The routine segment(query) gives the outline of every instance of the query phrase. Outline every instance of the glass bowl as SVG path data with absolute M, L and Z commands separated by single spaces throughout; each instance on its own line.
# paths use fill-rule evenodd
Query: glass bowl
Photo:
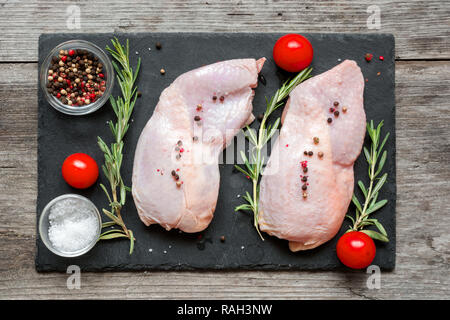
M 43 210 L 40 217 L 39 222 L 39 231 L 40 237 L 42 241 L 49 250 L 59 256 L 66 257 L 75 257 L 80 256 L 86 253 L 93 248 L 97 241 L 101 233 L 102 225 L 101 217 L 99 212 L 97 208 L 92 201 L 80 195 L 74 194 L 65 194 L 55 198 L 48 203 Z M 97 235 L 93 239 L 93 241 L 89 242 L 85 247 L 75 251 L 63 251 L 55 247 L 50 240 L 48 231 L 50 227 L 49 215 L 53 206 L 59 202 L 68 199 L 75 199 L 79 201 L 82 201 L 91 209 L 98 221 Z
M 83 115 L 91 113 L 97 110 L 102 106 L 103 106 L 108 99 L 114 86 L 114 76 L 113 67 L 111 61 L 104 51 L 93 43 L 83 40 L 69 40 L 71 41 L 64 42 L 52 49 L 45 59 L 41 66 L 39 77 L 41 87 L 45 98 L 48 103 L 57 110 L 63 113 L 71 115 Z M 48 72 L 51 62 L 53 56 L 59 57 L 59 50 L 69 50 L 71 49 L 77 49 L 86 50 L 98 57 L 99 61 L 104 65 L 103 72 L 106 76 L 106 88 L 102 96 L 94 102 L 87 105 L 79 106 L 71 106 L 64 104 L 47 91 L 48 77 Z

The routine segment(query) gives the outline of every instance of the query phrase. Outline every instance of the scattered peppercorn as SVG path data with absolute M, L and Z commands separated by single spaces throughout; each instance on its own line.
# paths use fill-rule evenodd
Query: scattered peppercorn
M 164 75 L 166 73 L 165 69 L 161 68 L 160 73 L 162 75 Z
M 334 113 L 334 116 L 337 117 L 339 116 L 339 111 L 336 110 Z
M 193 139 L 194 142 L 198 141 L 198 137 L 196 136 L 194 136 Z
M 305 150 L 304 153 L 304 155 L 308 155 L 308 151 Z
M 345 114 L 347 111 L 347 107 L 343 107 L 342 110 Z
M 373 56 L 373 54 L 367 53 L 365 55 L 365 59 L 368 63 L 369 62 L 372 60 Z
M 318 137 L 314 137 L 313 140 L 314 144 L 318 144 L 319 142 L 319 138 Z
M 339 105 L 339 102 L 336 101 L 332 104 L 336 107 Z
M 172 176 L 175 176 L 176 174 L 175 170 L 172 170 L 171 173 Z
M 321 158 L 324 156 L 324 153 L 320 151 L 319 153 L 318 151 L 318 157 Z
M 183 144 L 181 140 L 178 140 L 177 145 L 181 147 Z
M 215 101 L 217 100 L 217 96 L 214 95 L 212 98 L 214 102 Z
M 307 185 L 305 184 L 302 185 L 302 190 L 307 190 Z
M 220 240 L 222 243 L 225 242 L 225 236 L 221 236 L 220 239 Z
M 142 92 L 141 91 L 137 91 L 137 96 L 139 99 L 142 95 Z
M 224 101 L 224 96 L 220 96 L 219 100 L 222 102 Z
M 201 119 L 201 117 L 197 115 L 197 116 L 194 117 L 194 121 L 200 121 Z
M 202 105 L 200 104 L 198 104 L 196 108 L 197 111 L 201 111 L 202 109 Z
M 260 121 L 260 123 L 263 119 L 264 117 L 264 113 L 263 115 L 262 113 L 257 116 L 258 121 Z
M 303 198 L 306 199 L 307 197 L 307 193 L 305 192 L 303 192 Z
M 308 168 L 306 166 L 304 169 L 303 167 L 303 172 L 306 173 L 308 172 Z
M 380 55 L 379 60 L 384 61 L 384 57 L 382 55 L 381 57 Z
M 313 151 L 309 151 L 308 154 L 308 156 L 313 156 Z
M 327 121 L 329 123 L 333 122 L 332 121 L 332 118 L 328 118 Z
M 303 176 L 301 180 L 304 182 L 308 181 L 307 180 L 307 177 L 305 176 Z
M 182 182 L 178 181 L 177 180 L 176 185 L 179 189 L 180 186 L 181 188 Z
M 162 46 L 160 42 L 156 42 L 155 46 L 157 50 L 161 50 L 162 48 Z

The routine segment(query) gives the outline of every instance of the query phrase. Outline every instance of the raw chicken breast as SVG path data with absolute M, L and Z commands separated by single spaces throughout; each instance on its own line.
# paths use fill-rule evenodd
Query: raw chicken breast
M 257 87 L 257 77 L 266 59 L 240 59 L 221 62 L 199 68 L 182 74 L 167 88 L 162 93 L 152 116 L 141 133 L 135 154 L 132 181 L 132 193 L 140 218 L 146 225 L 159 224 L 168 230 L 176 228 L 189 233 L 202 231 L 208 226 L 213 217 L 218 195 L 219 179 L 218 158 L 223 149 L 240 129 L 254 119 L 252 112 L 253 88 Z
M 260 190 L 260 208 L 259 225 L 261 230 L 282 239 L 289 240 L 289 246 L 292 251 L 304 250 L 314 248 L 333 238 L 340 228 L 352 197 L 354 184 L 353 164 L 361 151 L 365 134 L 366 118 L 363 105 L 364 80 L 360 69 L 354 61 L 346 60 L 329 71 L 305 81 L 292 91 L 282 117 L 283 123 L 280 135 L 272 151 L 271 157 L 263 174 Z M 305 155 L 304 151 L 313 151 L 313 156 Z M 334 116 L 333 108 L 340 113 Z M 328 118 L 333 119 L 330 124 Z

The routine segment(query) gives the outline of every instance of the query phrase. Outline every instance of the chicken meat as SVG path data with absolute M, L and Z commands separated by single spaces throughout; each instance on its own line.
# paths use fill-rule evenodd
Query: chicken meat
M 219 180 L 218 158 L 220 154 L 242 127 L 253 121 L 252 102 L 259 72 L 264 64 L 265 58 L 257 59 L 238 59 L 219 62 L 190 71 L 181 75 L 167 88 L 162 92 L 155 110 L 140 135 L 135 154 L 132 179 L 132 193 L 139 216 L 145 225 L 158 224 L 168 230 L 176 228 L 189 233 L 203 231 L 212 220 L 218 198 Z
M 364 80 L 360 69 L 354 61 L 347 60 L 328 71 L 305 81 L 292 91 L 282 116 L 283 125 L 281 131 L 261 180 L 259 208 L 259 225 L 261 230 L 282 239 L 289 240 L 289 248 L 293 251 L 312 249 L 328 241 L 335 236 L 341 226 L 353 194 L 354 180 L 353 165 L 361 151 L 365 134 L 366 118 L 363 103 Z

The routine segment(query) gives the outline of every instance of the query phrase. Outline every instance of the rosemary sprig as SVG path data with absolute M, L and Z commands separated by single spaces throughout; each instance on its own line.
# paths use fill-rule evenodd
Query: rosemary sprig
M 363 206 L 359 201 L 355 194 L 353 194 L 352 201 L 356 207 L 356 219 L 349 215 L 345 215 L 353 222 L 353 226 L 350 226 L 348 231 L 360 231 L 370 236 L 371 238 L 385 242 L 389 241 L 387 234 L 384 228 L 378 220 L 373 218 L 369 218 L 369 215 L 381 208 L 388 202 L 384 200 L 377 201 L 380 190 L 387 180 L 387 173 L 385 173 L 379 178 L 387 157 L 387 151 L 382 150 L 389 136 L 388 132 L 381 142 L 381 129 L 383 125 L 382 120 L 375 129 L 373 121 L 367 124 L 367 131 L 371 140 L 370 152 L 365 146 L 363 149 L 365 157 L 369 165 L 368 174 L 370 182 L 367 189 L 363 182 L 359 180 L 358 185 L 365 198 Z M 363 230 L 363 228 L 374 224 L 380 232 L 369 230 Z
M 129 41 L 126 42 L 126 47 L 122 46 L 117 38 L 111 40 L 115 51 L 106 45 L 106 50 L 111 54 L 115 61 L 111 61 L 117 74 L 117 79 L 123 96 L 116 99 L 111 95 L 110 100 L 111 105 L 117 118 L 117 122 L 108 121 L 108 124 L 115 139 L 109 148 L 102 139 L 98 136 L 98 144 L 104 155 L 105 161 L 102 166 L 103 172 L 109 182 L 111 194 L 104 185 L 100 184 L 108 199 L 110 208 L 109 210 L 103 208 L 103 213 L 112 220 L 102 224 L 103 228 L 116 226 L 121 228 L 114 228 L 104 232 L 100 235 L 99 240 L 105 240 L 119 238 L 128 238 L 130 241 L 130 248 L 129 253 L 132 254 L 135 240 L 132 230 L 127 228 L 121 216 L 121 210 L 125 203 L 126 197 L 126 192 L 131 190 L 124 183 L 120 173 L 123 157 L 123 139 L 129 127 L 129 122 L 137 97 L 137 87 L 134 86 L 140 67 L 141 61 L 139 57 L 135 72 L 131 67 L 129 61 Z
M 244 162 L 245 166 L 234 165 L 235 167 L 252 181 L 253 188 L 252 195 L 247 191 L 243 198 L 248 202 L 236 207 L 235 211 L 243 210 L 252 212 L 254 217 L 254 226 L 262 240 L 264 239 L 260 232 L 258 223 L 259 211 L 258 205 L 259 199 L 259 182 L 265 158 L 260 155 L 263 148 L 276 132 L 280 123 L 280 118 L 276 119 L 273 125 L 269 124 L 266 129 L 266 123 L 270 115 L 281 106 L 292 90 L 299 84 L 309 78 L 312 70 L 311 68 L 307 68 L 302 71 L 290 81 L 286 81 L 269 101 L 266 97 L 267 106 L 257 135 L 255 131 L 247 125 L 243 133 L 253 146 L 250 151 L 249 155 L 250 159 L 248 159 L 243 151 L 241 151 L 241 156 Z

